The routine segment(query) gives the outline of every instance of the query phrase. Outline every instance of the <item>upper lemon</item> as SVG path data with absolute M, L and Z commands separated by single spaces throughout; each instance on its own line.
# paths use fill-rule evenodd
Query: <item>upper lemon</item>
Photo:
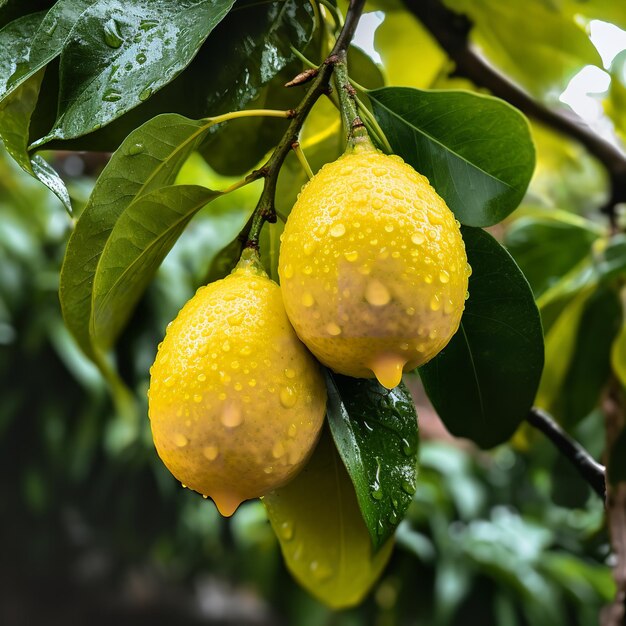
M 339 373 L 355 377 L 375 377 L 385 386 L 391 388 L 399 383 L 402 373 L 428 361 L 446 345 L 458 328 L 464 307 L 470 271 L 459 225 L 451 211 L 425 178 L 396 156 L 387 156 L 369 146 L 359 146 L 333 162 L 325 165 L 304 187 L 287 220 L 280 251 L 279 272 L 286 311 L 300 338 L 322 363 Z
M 259 496 L 289 481 L 302 467 L 316 443 L 325 415 L 326 390 L 319 366 L 297 337 L 286 316 L 279 286 L 268 278 L 260 267 L 256 253 L 247 249 L 235 271 L 227 277 L 200 289 L 169 326 L 151 371 L 149 410 L 154 441 L 158 454 L 171 472 L 185 485 L 213 499 L 223 515 L 231 515 L 243 500 Z

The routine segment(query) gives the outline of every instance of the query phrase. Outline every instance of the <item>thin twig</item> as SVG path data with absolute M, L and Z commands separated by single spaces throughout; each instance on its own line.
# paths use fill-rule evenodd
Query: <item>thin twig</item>
M 582 445 L 572 438 L 543 410 L 533 407 L 526 418 L 529 424 L 536 428 L 549 438 L 562 455 L 569 461 L 587 483 L 603 500 L 606 496 L 605 471 L 604 466 L 597 462 Z
M 608 173 L 611 186 L 610 197 L 602 210 L 610 219 L 612 226 L 616 225 L 616 205 L 621 202 L 626 202 L 626 154 L 594 132 L 581 118 L 572 112 L 548 108 L 502 74 L 472 47 L 469 36 L 472 25 L 467 18 L 448 9 L 438 0 L 405 0 L 406 6 L 424 25 L 456 64 L 455 74 L 466 77 L 478 86 L 486 88 L 493 94 L 507 101 L 530 117 L 579 142 L 604 165 Z
M 328 91 L 330 78 L 336 61 L 344 56 L 355 32 L 364 5 L 366 0 L 351 0 L 343 27 L 328 58 L 320 67 L 318 73 L 313 79 L 303 99 L 295 109 L 289 126 L 272 154 L 264 166 L 251 175 L 265 177 L 265 183 L 263 191 L 249 223 L 246 247 L 258 248 L 259 235 L 264 222 L 276 222 L 276 215 L 274 203 L 278 174 L 287 155 L 292 148 L 293 143 L 297 142 L 299 133 L 306 118 L 314 105 L 322 94 Z

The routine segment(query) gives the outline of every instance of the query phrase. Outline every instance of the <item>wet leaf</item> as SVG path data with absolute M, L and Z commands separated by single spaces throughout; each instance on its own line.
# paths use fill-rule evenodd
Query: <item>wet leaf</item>
M 357 379 L 336 375 L 327 371 L 328 405 L 328 417 L 332 435 L 340 455 L 353 483 L 361 511 L 374 545 L 378 550 L 391 537 L 404 516 L 415 491 L 417 474 L 418 433 L 415 406 L 409 391 L 403 383 L 391 391 L 384 388 L 375 380 Z

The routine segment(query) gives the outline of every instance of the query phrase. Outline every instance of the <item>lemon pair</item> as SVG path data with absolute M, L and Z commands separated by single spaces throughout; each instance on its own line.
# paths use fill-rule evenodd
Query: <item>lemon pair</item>
M 264 494 L 288 482 L 300 470 L 315 446 L 325 415 L 326 390 L 317 360 L 337 372 L 356 377 L 375 377 L 388 389 L 399 383 L 403 372 L 425 363 L 445 346 L 459 326 L 467 291 L 469 268 L 458 222 L 425 178 L 396 156 L 387 156 L 368 146 L 359 146 L 321 169 L 303 189 L 286 223 L 279 263 L 280 288 L 261 268 L 256 252 L 247 248 L 232 275 L 199 290 L 169 327 L 152 369 L 149 405 L 154 443 L 163 462 L 183 484 L 213 499 L 224 516 L 232 514 L 241 501 Z

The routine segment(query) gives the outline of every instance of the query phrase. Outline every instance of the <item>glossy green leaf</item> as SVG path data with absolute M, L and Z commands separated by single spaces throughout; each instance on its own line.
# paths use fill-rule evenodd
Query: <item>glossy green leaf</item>
M 23 83 L 42 69 L 53 59 L 60 54 L 71 31 L 80 15 L 90 6 L 94 4 L 96 0 L 59 0 L 46 14 L 29 42 L 29 56 L 17 63 L 16 67 L 7 84 L 5 89 L 0 92 L 0 101 L 9 95 Z
M 117 221 L 131 202 L 137 197 L 173 183 L 184 161 L 196 149 L 204 134 L 210 126 L 209 122 L 193 121 L 177 115 L 162 115 L 148 122 L 129 135 L 112 157 L 99 178 L 87 204 L 79 219 L 68 243 L 61 273 L 60 298 L 65 322 L 79 344 L 88 355 L 92 355 L 90 332 L 90 321 L 92 317 L 92 294 L 94 277 L 100 256 Z
M 340 455 L 353 483 L 360 508 L 374 546 L 378 549 L 392 536 L 410 504 L 415 489 L 417 474 L 418 430 L 415 406 L 409 391 L 403 383 L 391 391 L 386 389 L 375 380 L 357 379 L 332 374 L 327 370 L 326 375 L 328 394 L 327 412 L 332 435 Z
M 82 13 L 76 22 L 61 54 L 59 110 L 55 126 L 39 144 L 55 139 L 71 138 L 86 134 L 110 122 L 143 102 L 178 75 L 191 61 L 206 38 L 229 11 L 234 0 L 154 0 L 147 4 L 122 2 L 122 0 L 100 0 Z
M 540 295 L 584 258 L 589 252 L 592 244 L 598 237 L 598 233 L 581 225 L 548 216 L 544 218 L 536 217 L 524 217 L 515 221 L 506 233 L 504 244 L 528 280 L 536 297 Z
M 419 172 L 426 176 L 436 190 L 444 199 L 461 223 L 472 226 L 488 226 L 499 222 L 516 208 L 524 195 L 534 169 L 535 153 L 527 121 L 516 109 L 496 98 L 466 92 L 444 91 L 427 91 L 405 88 L 384 88 L 368 92 L 374 113 L 393 149 Z
M 521 2 L 501 2 L 497 0 L 446 0 L 446 4 L 458 12 L 466 13 L 474 24 L 472 35 L 474 42 L 494 65 L 537 97 L 553 98 L 552 94 L 562 92 L 573 75 L 587 64 L 602 67 L 601 58 L 585 31 L 585 26 L 571 13 L 561 10 L 560 3 L 549 3 L 542 0 L 525 0 Z
M 309 462 L 298 476 L 285 486 L 263 497 L 271 524 L 278 537 L 287 566 L 299 583 L 319 600 L 335 610 L 359 604 L 380 575 L 391 555 L 393 539 L 375 553 L 358 504 L 353 485 L 335 448 L 329 432 L 326 428 Z
M 11 78 L 32 54 L 31 41 L 38 31 L 41 23 L 46 23 L 44 12 L 24 17 L 12 23 L 0 32 L 0 94 L 5 93 L 4 97 L 0 97 L 0 136 L 7 150 L 24 171 L 41 181 L 55 193 L 71 214 L 71 202 L 65 184 L 49 164 L 42 158 L 37 156 L 32 158 L 28 151 L 29 133 L 31 118 L 36 107 L 44 74 L 44 69 L 30 75 L 11 90 L 10 95 L 6 96 L 7 85 L 11 84 Z
M 526 416 L 535 398 L 544 360 L 541 323 L 530 286 L 511 257 L 494 238 L 480 229 L 462 228 L 469 262 L 474 270 L 469 282 L 469 296 L 459 330 L 440 354 L 420 369 L 420 375 L 430 399 L 448 429 L 456 436 L 468 437 L 482 447 L 489 448 L 504 442 L 511 436 Z
M 139 197 L 128 206 L 116 222 L 101 253 L 93 281 L 92 312 L 92 324 L 91 331 L 93 339 L 98 346 L 107 349 L 112 345 L 159 266 L 190 220 L 201 208 L 220 194 L 201 186 L 186 186 L 178 185 L 161 188 Z

